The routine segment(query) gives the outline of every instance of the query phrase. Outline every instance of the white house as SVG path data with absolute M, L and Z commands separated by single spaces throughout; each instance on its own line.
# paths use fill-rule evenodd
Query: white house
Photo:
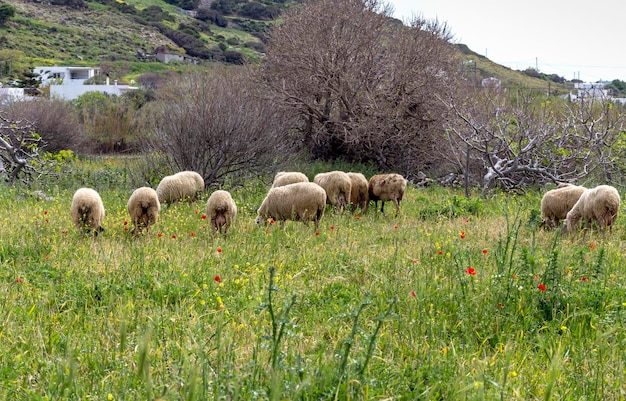
M 73 100 L 87 92 L 96 91 L 110 95 L 115 95 L 119 96 L 128 91 L 137 89 L 137 87 L 126 85 L 120 85 L 114 80 L 112 85 L 107 76 L 106 84 L 85 84 L 85 82 L 99 74 L 100 68 L 71 66 L 61 67 L 53 66 L 55 67 L 36 67 L 32 70 L 42 78 L 41 87 L 50 86 L 50 96 L 67 100 Z

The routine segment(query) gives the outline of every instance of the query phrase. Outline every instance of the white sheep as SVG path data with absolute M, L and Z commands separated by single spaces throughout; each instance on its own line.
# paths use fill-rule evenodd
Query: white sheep
M 273 181 L 272 188 L 286 185 L 299 182 L 309 182 L 308 177 L 304 174 L 300 172 L 287 172 L 281 171 L 276 174 Z
M 315 183 L 307 182 L 305 183 L 295 183 L 270 189 L 258 210 L 258 215 L 256 219 L 257 224 L 267 224 L 268 219 L 272 219 L 276 221 L 280 221 L 282 226 L 286 220 L 305 222 L 314 221 L 316 230 L 319 226 L 319 223 L 323 216 L 326 205 L 326 194 L 325 190 Z
M 351 180 L 347 173 L 340 171 L 332 171 L 330 172 L 320 173 L 315 176 L 313 182 L 322 187 L 326 192 L 327 198 L 326 200 L 327 204 L 335 206 L 339 211 L 343 211 L 350 199 L 351 191 Z
M 158 185 L 156 190 L 160 204 L 166 204 L 181 201 L 194 201 L 204 193 L 204 180 L 198 173 L 191 171 L 182 171 L 170 176 L 164 177 Z
M 209 196 L 206 207 L 206 213 L 211 223 L 211 227 L 216 231 L 220 233 L 227 234 L 228 229 L 232 224 L 237 213 L 237 207 L 230 193 L 224 190 L 216 190 Z
M 100 232 L 104 231 L 102 225 L 105 214 L 105 211 L 102 200 L 98 192 L 90 188 L 80 188 L 74 193 L 71 205 L 71 216 L 74 226 L 87 232 L 92 232 L 96 235 Z
M 347 173 L 351 181 L 351 190 L 350 197 L 351 211 L 354 213 L 356 209 L 357 205 L 361 208 L 362 213 L 366 213 L 368 208 L 369 202 L 368 181 L 362 173 L 349 172 Z
M 541 202 L 541 213 L 543 217 L 542 226 L 549 228 L 555 228 L 559 225 L 560 221 L 565 219 L 567 214 L 578 200 L 586 188 L 585 187 L 568 184 L 567 185 L 559 184 L 556 189 L 548 190 L 543 196 Z
M 369 199 L 375 203 L 375 210 L 377 210 L 377 202 L 381 200 L 381 213 L 384 213 L 384 205 L 385 201 L 392 201 L 396 209 L 396 217 L 398 216 L 400 209 L 400 203 L 403 198 L 407 183 L 406 179 L 401 174 L 380 174 L 371 176 L 368 187 Z
M 570 233 L 579 227 L 582 220 L 583 226 L 590 226 L 594 221 L 598 226 L 603 233 L 608 226 L 611 231 L 613 224 L 618 217 L 620 204 L 620 196 L 618 191 L 614 187 L 607 185 L 602 185 L 585 190 L 569 212 L 568 212 L 564 223 L 563 232 Z
M 141 187 L 134 190 L 127 203 L 127 209 L 134 227 L 131 232 L 134 234 L 140 234 L 144 228 L 146 231 L 149 231 L 150 226 L 154 225 L 157 221 L 159 213 L 161 208 L 157 193 L 154 189 L 147 187 Z

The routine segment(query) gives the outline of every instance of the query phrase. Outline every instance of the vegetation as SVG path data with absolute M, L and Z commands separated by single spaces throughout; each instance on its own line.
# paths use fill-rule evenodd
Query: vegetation
M 232 191 L 240 211 L 228 238 L 211 234 L 203 217 L 205 200 L 166 208 L 148 235 L 132 238 L 125 203 L 134 185 L 129 181 L 138 158 L 109 157 L 72 161 L 72 173 L 41 184 L 52 200 L 42 201 L 26 195 L 20 187 L 0 187 L 0 266 L 0 291 L 3 300 L 0 351 L 0 399 L 160 399 L 164 400 L 237 399 L 520 399 L 619 399 L 623 390 L 626 288 L 622 247 L 626 234 L 620 221 L 604 238 L 590 231 L 586 237 L 561 238 L 557 232 L 537 230 L 539 194 L 521 196 L 497 194 L 489 198 L 464 197 L 456 191 L 442 188 L 408 189 L 399 218 L 377 214 L 358 215 L 327 210 L 319 232 L 298 222 L 284 226 L 254 227 L 255 213 L 269 182 L 252 180 Z M 86 184 L 100 190 L 106 209 L 105 232 L 93 239 L 72 228 L 68 210 L 73 190 Z M 310 165 L 307 175 L 314 169 L 332 170 L 336 166 Z

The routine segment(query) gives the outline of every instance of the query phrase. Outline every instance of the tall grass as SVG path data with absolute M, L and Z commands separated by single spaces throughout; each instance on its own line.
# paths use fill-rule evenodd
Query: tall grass
M 626 293 L 621 216 L 612 234 L 564 238 L 553 232 L 538 230 L 532 215 L 538 211 L 538 195 L 464 199 L 458 191 L 439 188 L 409 188 L 398 218 L 369 212 L 366 216 L 327 210 L 319 230 L 299 223 L 254 227 L 255 210 L 264 196 L 263 185 L 230 188 L 240 211 L 228 237 L 213 235 L 207 227 L 203 200 L 164 208 L 157 224 L 144 237 L 132 238 L 125 207 L 130 191 L 126 162 L 100 160 L 97 166 L 88 162 L 46 190 L 55 200 L 41 201 L 19 188 L 0 188 L 0 399 L 157 399 L 167 400 L 352 399 L 622 399 L 624 395 Z M 95 238 L 82 235 L 70 225 L 69 206 L 74 189 L 85 184 L 99 190 L 106 206 L 105 232 Z

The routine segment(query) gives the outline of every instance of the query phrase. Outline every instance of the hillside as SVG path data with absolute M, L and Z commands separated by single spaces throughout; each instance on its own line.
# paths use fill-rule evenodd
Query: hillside
M 263 49 L 262 37 L 271 21 L 255 20 L 234 15 L 225 16 L 216 12 L 207 16 L 206 22 L 193 17 L 176 6 L 157 0 L 145 2 L 131 0 L 126 3 L 85 2 L 83 7 L 75 8 L 18 0 L 10 0 L 10 4 L 16 9 L 15 16 L 0 29 L 0 61 L 3 66 L 1 79 L 37 65 L 81 65 L 94 66 L 102 63 L 125 64 L 128 73 L 161 68 L 153 65 L 155 51 L 192 57 L 197 61 L 213 61 L 240 64 L 246 59 L 257 59 Z M 212 17 L 217 24 L 211 23 Z
M 24 77 L 33 66 L 46 65 L 106 66 L 106 72 L 121 80 L 133 78 L 148 71 L 194 68 L 192 64 L 181 62 L 165 65 L 154 60 L 157 51 L 191 58 L 201 65 L 205 62 L 219 62 L 240 64 L 247 60 L 258 60 L 263 51 L 267 31 L 280 12 L 295 3 L 281 0 L 248 1 L 214 0 L 209 8 L 198 2 L 175 0 L 129 0 L 122 2 L 111 0 L 86 1 L 82 0 L 54 0 L 49 3 L 23 0 L 9 0 L 9 4 L 16 8 L 15 15 L 0 28 L 0 81 L 5 82 Z M 465 75 L 478 85 L 482 78 L 498 77 L 506 87 L 523 87 L 549 91 L 556 94 L 566 93 L 572 84 L 551 82 L 529 76 L 492 62 L 488 59 L 473 52 L 464 45 L 457 45 L 463 54 Z M 181 5 L 195 7 L 195 11 L 182 11 Z

